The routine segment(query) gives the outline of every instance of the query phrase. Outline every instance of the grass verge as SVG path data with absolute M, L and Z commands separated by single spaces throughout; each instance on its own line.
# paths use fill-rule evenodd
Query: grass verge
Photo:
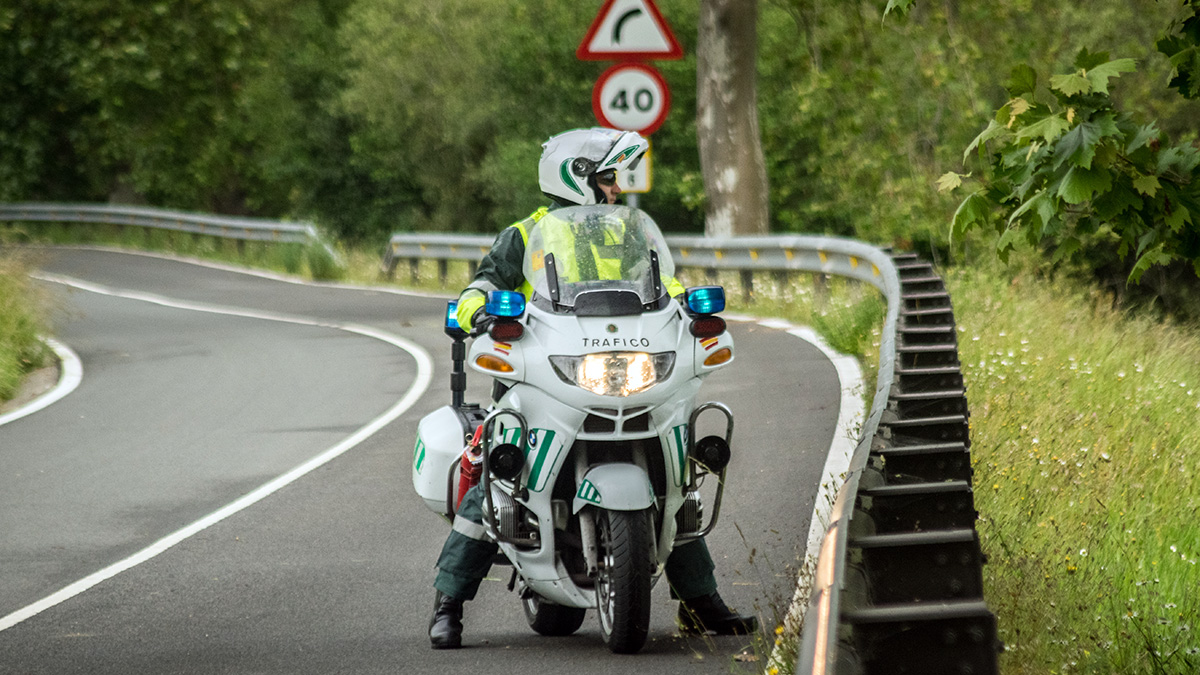
M 1000 620 L 1001 637 L 1008 646 L 1002 662 L 1003 673 L 1200 673 L 1200 641 L 1191 624 L 1200 618 L 1200 542 L 1198 473 L 1194 454 L 1200 445 L 1200 333 L 1193 327 L 1170 325 L 1114 310 L 1109 299 L 1080 285 L 1027 272 L 958 269 L 946 276 L 958 317 L 960 352 L 971 411 L 976 505 L 982 516 L 978 527 L 989 562 L 985 567 L 986 598 Z
M 0 224 L 0 241 L 25 244 L 62 245 L 94 245 L 162 252 L 234 264 L 317 280 L 335 280 L 344 278 L 348 271 L 334 252 L 319 244 L 279 243 L 264 241 L 241 241 L 191 233 L 133 226 L 39 222 Z
M 48 349 L 39 338 L 47 332 L 47 313 L 48 302 L 33 284 L 28 275 L 30 265 L 25 257 L 16 252 L 6 250 L 0 245 L 0 404 L 14 398 L 25 375 L 45 364 L 48 357 Z

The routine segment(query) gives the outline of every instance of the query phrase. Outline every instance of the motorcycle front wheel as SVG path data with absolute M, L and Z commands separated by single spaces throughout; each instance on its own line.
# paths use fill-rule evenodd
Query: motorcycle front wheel
M 596 519 L 599 566 L 596 584 L 597 606 L 602 636 L 613 653 L 634 653 L 641 649 L 647 639 L 651 604 L 651 592 L 654 567 L 652 556 L 652 519 L 649 511 L 613 511 L 599 510 Z
M 573 634 L 582 624 L 585 618 L 586 609 L 564 606 L 553 603 L 531 592 L 522 601 L 527 622 L 534 631 L 545 636 L 565 636 Z

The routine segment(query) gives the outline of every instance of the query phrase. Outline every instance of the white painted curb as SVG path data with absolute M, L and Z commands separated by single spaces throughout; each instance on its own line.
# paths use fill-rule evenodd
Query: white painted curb
M 81 361 L 75 352 L 66 345 L 51 338 L 43 338 L 44 342 L 53 350 L 60 363 L 60 370 L 58 382 L 53 388 L 24 405 L 0 416 L 0 426 L 32 414 L 43 409 L 60 400 L 77 388 L 81 382 L 83 374 Z

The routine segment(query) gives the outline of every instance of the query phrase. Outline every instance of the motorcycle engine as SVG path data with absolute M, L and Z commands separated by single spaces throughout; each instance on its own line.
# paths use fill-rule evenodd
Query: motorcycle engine
M 703 510 L 703 505 L 698 491 L 691 491 L 686 494 L 685 500 L 676 514 L 677 536 L 698 532 L 702 528 Z
M 539 537 L 536 519 L 533 514 L 519 504 L 508 494 L 499 490 L 494 490 L 492 494 L 493 498 L 494 514 L 497 526 L 501 535 L 509 539 L 524 540 L 531 544 L 536 544 Z

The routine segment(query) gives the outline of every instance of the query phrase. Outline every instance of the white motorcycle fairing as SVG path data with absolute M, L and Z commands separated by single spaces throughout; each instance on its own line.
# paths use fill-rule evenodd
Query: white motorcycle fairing
M 527 332 L 519 343 L 497 342 L 487 335 L 478 336 L 471 348 L 468 363 L 477 371 L 494 376 L 498 375 L 478 366 L 479 356 L 489 354 L 510 358 L 519 348 L 523 363 L 533 367 L 512 373 L 539 382 L 537 386 L 500 377 L 510 387 L 495 407 L 520 411 L 528 423 L 525 467 L 518 482 L 529 491 L 529 506 L 537 512 L 550 514 L 549 503 L 552 480 L 560 474 L 575 441 L 625 442 L 654 439 L 659 442 L 666 481 L 661 513 L 675 514 L 685 499 L 684 489 L 688 481 L 689 419 L 701 381 L 688 368 L 700 343 L 686 332 L 683 310 L 675 303 L 656 313 L 632 317 L 589 319 L 552 315 L 530 306 L 526 320 Z M 584 355 L 586 344 L 627 344 L 631 340 L 649 352 L 677 351 L 676 363 L 670 378 L 641 393 L 626 397 L 602 397 L 560 379 L 549 364 L 550 351 Z M 528 581 L 567 579 L 568 573 L 556 565 L 553 556 L 538 557 L 501 540 L 501 544 L 509 558 L 526 558 L 520 574 Z M 674 545 L 676 519 L 663 517 L 657 538 L 659 562 L 664 562 Z M 572 592 L 566 598 L 535 587 L 535 591 L 562 605 L 593 607 L 594 600 L 589 594 Z M 584 503 L 610 508 L 596 503 L 585 477 L 572 498 L 572 513 L 578 513 L 577 504 Z M 501 425 L 502 432 L 493 441 L 519 444 L 518 429 Z M 539 520 L 539 539 L 552 542 L 554 524 L 548 517 Z M 710 349 L 732 346 L 733 338 L 726 332 Z M 619 320 L 620 328 L 614 337 L 604 338 L 608 326 Z M 639 483 L 648 484 L 647 467 L 641 467 Z M 562 347 L 575 344 L 574 351 Z

